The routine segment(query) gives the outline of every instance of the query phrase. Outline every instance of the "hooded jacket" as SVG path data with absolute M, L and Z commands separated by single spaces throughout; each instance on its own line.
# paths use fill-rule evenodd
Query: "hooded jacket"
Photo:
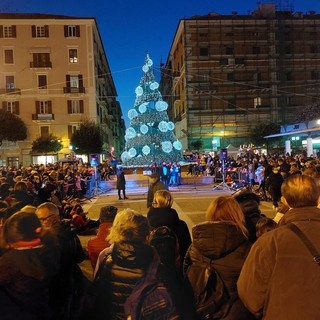
M 249 252 L 251 245 L 247 239 L 237 227 L 235 224 L 227 221 L 211 222 L 212 221 L 199 224 L 193 227 L 192 231 L 193 237 L 193 242 L 189 249 L 185 259 L 185 272 L 190 264 L 196 261 L 201 261 L 201 255 L 202 255 L 211 260 L 213 266 L 217 271 L 222 279 L 228 291 L 230 297 L 231 305 L 229 314 L 240 312 L 241 306 L 235 310 L 231 304 L 239 301 L 238 297 L 236 284 L 243 264 Z M 241 319 L 240 315 L 234 318 Z

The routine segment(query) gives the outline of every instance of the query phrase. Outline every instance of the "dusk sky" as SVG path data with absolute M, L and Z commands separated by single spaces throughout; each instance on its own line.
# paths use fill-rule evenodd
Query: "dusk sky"
M 0 12 L 31 13 L 43 13 L 96 18 L 117 91 L 120 104 L 123 111 L 123 117 L 128 127 L 129 122 L 127 112 L 134 105 L 135 97 L 135 89 L 138 84 L 143 73 L 142 68 L 147 50 L 154 63 L 154 72 L 158 82 L 160 79 L 159 65 L 161 61 L 165 63 L 179 20 L 183 18 L 189 18 L 195 15 L 203 15 L 213 12 L 221 14 L 231 14 L 234 10 L 240 14 L 247 14 L 256 9 L 259 2 L 252 0 L 234 0 L 230 1 L 214 0 L 108 0 L 0 0 Z M 320 13 L 320 0 L 283 0 L 281 1 L 260 1 L 264 2 L 274 2 L 285 7 L 289 6 L 295 11 L 307 12 L 312 10 Z

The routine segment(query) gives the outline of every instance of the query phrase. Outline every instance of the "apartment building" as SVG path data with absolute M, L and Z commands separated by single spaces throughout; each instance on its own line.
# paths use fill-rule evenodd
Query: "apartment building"
M 123 148 L 125 126 L 120 105 L 116 99 L 117 94 L 104 48 L 95 18 L 74 17 L 40 14 L 14 14 L 0 13 L 0 105 L 5 109 L 19 116 L 27 126 L 27 139 L 13 143 L 9 141 L 5 141 L 0 148 L 1 164 L 12 165 L 36 163 L 43 162 L 43 158 L 36 154 L 31 153 L 31 144 L 37 137 L 52 134 L 58 137 L 63 144 L 63 149 L 57 154 L 51 156 L 48 160 L 54 162 L 69 155 L 71 151 L 70 138 L 72 134 L 83 120 L 92 120 L 103 128 L 105 154 L 101 157 L 106 157 L 111 149 L 118 155 Z
M 192 149 L 192 141 L 202 140 L 204 150 L 218 150 L 231 144 L 237 146 L 249 143 L 248 134 L 251 127 L 261 123 L 271 122 L 281 124 L 292 123 L 292 117 L 299 108 L 319 100 L 320 88 L 320 15 L 312 11 L 307 13 L 295 12 L 290 8 L 278 8 L 273 4 L 260 4 L 256 10 L 246 15 L 238 15 L 235 11 L 230 15 L 222 15 L 211 13 L 205 16 L 196 16 L 179 21 L 167 60 L 162 69 L 162 91 L 169 104 L 170 115 L 176 126 L 176 136 L 183 144 L 183 149 Z

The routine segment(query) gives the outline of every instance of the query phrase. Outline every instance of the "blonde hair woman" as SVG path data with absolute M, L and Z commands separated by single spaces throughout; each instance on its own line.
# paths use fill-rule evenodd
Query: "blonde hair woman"
M 167 207 L 171 208 L 173 204 L 173 199 L 170 192 L 166 190 L 159 190 L 155 192 L 154 198 L 152 204 L 153 208 L 154 207 L 168 208 Z
M 180 219 L 176 210 L 172 208 L 173 202 L 173 198 L 170 192 L 166 190 L 159 190 L 155 192 L 152 205 L 148 212 L 147 217 L 151 227 L 153 229 L 163 226 L 165 226 L 169 228 L 175 232 L 177 236 L 179 245 L 180 262 L 181 270 L 180 274 L 182 275 L 182 267 L 184 258 L 187 251 L 191 243 L 191 236 L 187 225 L 184 221 Z
M 203 264 L 203 261 L 210 261 L 210 265 L 218 272 L 224 283 L 230 297 L 229 301 L 210 313 L 210 318 L 229 319 L 251 319 L 250 315 L 241 302 L 238 297 L 236 284 L 243 264 L 249 252 L 251 245 L 248 239 L 248 232 L 245 225 L 245 218 L 241 208 L 237 201 L 232 196 L 221 196 L 214 199 L 209 206 L 206 213 L 206 222 L 195 225 L 192 229 L 193 241 L 186 255 L 184 265 L 184 271 L 191 286 L 195 286 L 197 282 L 194 274 L 187 272 L 191 265 L 196 264 Z M 196 274 L 197 277 L 202 275 Z
M 227 196 L 222 196 L 217 198 L 213 201 L 211 203 L 207 209 L 206 214 L 206 221 L 228 221 L 233 224 L 237 226 L 237 227 L 247 239 L 248 235 L 248 231 L 245 225 L 245 218 L 242 210 L 239 204 L 233 197 Z

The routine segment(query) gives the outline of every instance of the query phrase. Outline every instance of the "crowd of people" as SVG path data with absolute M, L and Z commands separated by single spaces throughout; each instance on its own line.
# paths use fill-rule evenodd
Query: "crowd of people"
M 319 282 L 318 271 L 320 243 L 318 239 L 320 218 L 319 199 L 320 195 L 318 159 L 302 157 L 261 157 L 246 159 L 228 160 L 228 165 L 240 162 L 249 164 L 256 175 L 248 180 L 250 184 L 257 183 L 264 189 L 271 192 L 273 204 L 278 212 L 275 219 L 268 218 L 260 210 L 260 197 L 246 188 L 232 195 L 215 197 L 207 209 L 204 221 L 192 227 L 191 235 L 186 223 L 173 207 L 173 198 L 162 175 L 173 171 L 165 164 L 155 167 L 151 176 L 147 199 L 148 213 L 144 215 L 129 208 L 120 211 L 113 206 L 102 207 L 98 221 L 87 218 L 77 194 L 83 190 L 76 180 L 93 169 L 88 165 L 59 168 L 58 164 L 2 171 L 0 190 L 1 199 L 0 204 L 0 295 L 1 319 L 53 320 L 112 319 L 184 319 L 188 320 L 217 319 L 316 319 L 320 310 L 317 303 Z M 94 281 L 87 280 L 78 265 L 86 258 L 90 259 L 94 276 Z M 117 186 L 119 198 L 126 199 L 124 170 L 117 170 Z M 79 239 L 80 234 L 92 234 L 87 248 L 83 248 Z M 64 185 L 73 178 L 71 195 Z

